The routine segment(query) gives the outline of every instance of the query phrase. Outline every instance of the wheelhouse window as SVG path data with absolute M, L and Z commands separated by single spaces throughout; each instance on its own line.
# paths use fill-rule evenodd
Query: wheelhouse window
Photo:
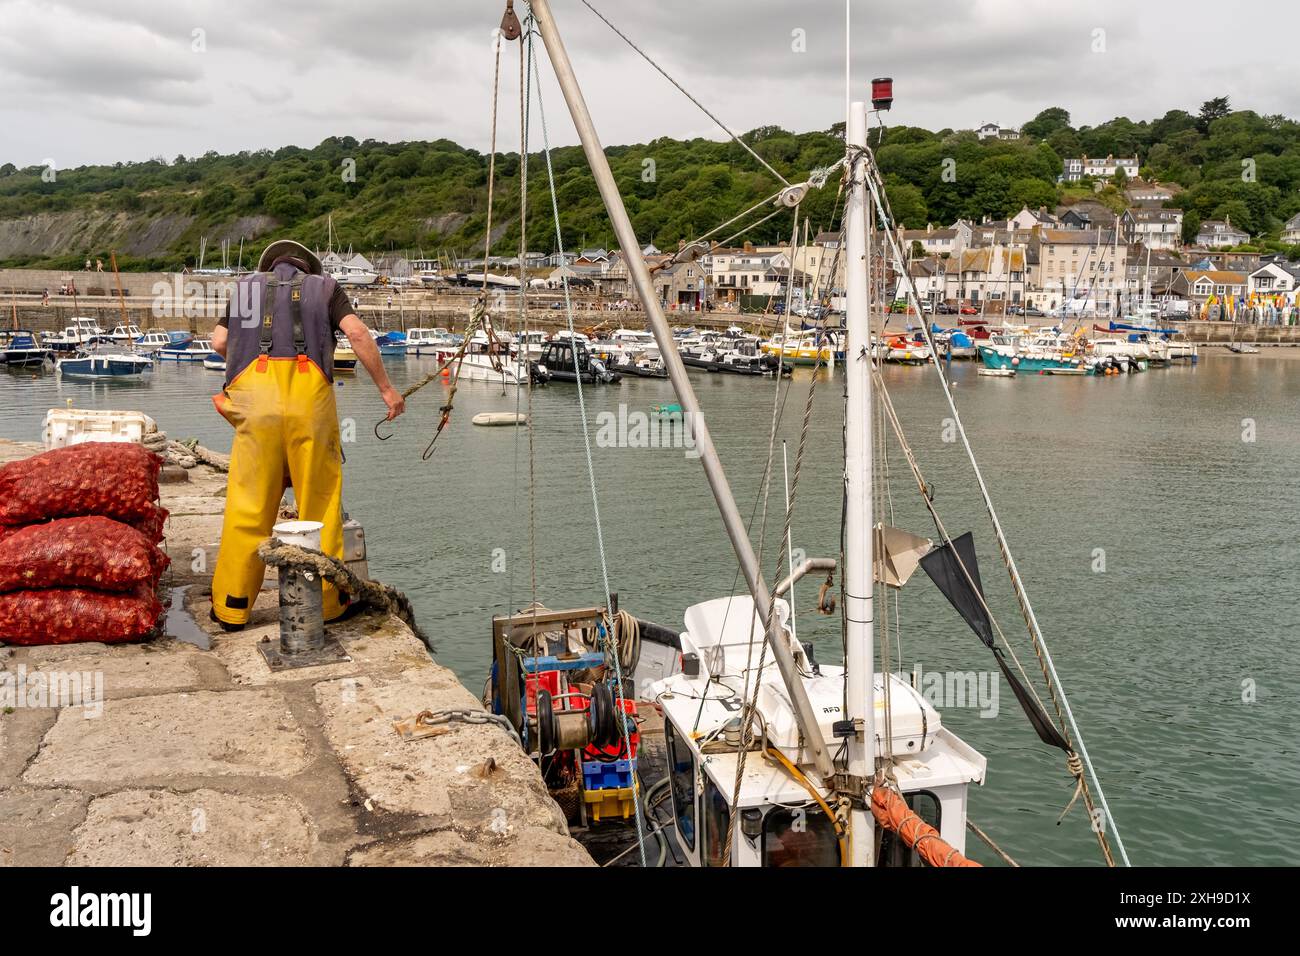
M 664 726 L 669 764 L 670 786 L 677 832 L 687 849 L 693 851 L 696 843 L 695 767 L 694 759 L 689 747 L 678 739 L 670 721 L 666 721 Z
M 834 867 L 840 864 L 839 850 L 833 821 L 816 805 L 798 808 L 776 807 L 767 813 L 763 826 L 763 865 L 770 867 Z
M 925 865 L 917 851 L 906 846 L 900 838 L 893 832 L 882 828 L 879 854 L 877 865 L 892 867 L 920 867 Z M 940 830 L 941 816 L 941 808 L 938 798 L 928 790 L 904 794 L 907 805 L 924 822 L 936 830 Z
M 726 847 L 730 813 L 729 801 L 706 774 L 703 808 L 703 830 L 704 834 L 703 855 L 703 862 L 706 867 L 720 867 L 727 866 Z

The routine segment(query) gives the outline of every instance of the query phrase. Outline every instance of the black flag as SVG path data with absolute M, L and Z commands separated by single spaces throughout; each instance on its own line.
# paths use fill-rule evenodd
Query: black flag
M 968 532 L 934 549 L 920 560 L 921 567 L 981 640 L 993 653 L 1000 669 L 1034 729 L 1043 742 L 1069 753 L 1071 749 L 1066 741 L 1029 692 L 1010 669 L 1000 649 L 995 646 L 992 623 L 984 602 L 972 534 Z

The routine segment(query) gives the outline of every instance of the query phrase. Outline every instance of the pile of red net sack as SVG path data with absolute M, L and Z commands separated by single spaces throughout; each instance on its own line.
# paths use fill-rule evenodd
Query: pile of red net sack
M 89 442 L 49 452 L 0 467 L 0 641 L 12 644 L 59 644 L 77 642 L 120 642 L 142 638 L 154 628 L 163 610 L 154 590 L 169 560 L 158 547 L 167 513 L 156 503 L 161 459 L 138 445 L 127 443 Z

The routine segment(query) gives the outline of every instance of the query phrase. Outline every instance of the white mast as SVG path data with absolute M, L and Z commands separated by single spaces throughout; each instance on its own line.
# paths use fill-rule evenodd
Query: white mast
M 851 180 L 845 206 L 846 272 L 846 393 L 845 468 L 846 502 L 844 567 L 847 719 L 853 721 L 856 733 L 847 740 L 847 774 L 856 783 L 868 783 L 874 774 L 874 657 L 873 640 L 871 370 L 869 297 L 870 263 L 866 225 L 867 208 L 866 175 L 867 110 L 865 102 L 852 102 L 846 122 L 846 145 L 849 151 Z M 852 866 L 871 866 L 874 846 L 873 817 L 869 811 L 852 811 Z

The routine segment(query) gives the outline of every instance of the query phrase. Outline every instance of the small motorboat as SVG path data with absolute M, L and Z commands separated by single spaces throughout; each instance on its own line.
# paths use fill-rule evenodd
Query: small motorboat
M 226 369 L 226 360 L 223 356 L 213 350 L 203 357 L 202 362 L 204 368 L 210 370 L 215 370 L 224 372 Z
M 548 374 L 550 379 L 567 382 L 580 382 L 584 384 L 601 384 L 614 383 L 621 380 L 621 374 L 610 370 L 589 351 L 585 342 L 579 337 L 571 338 L 567 336 L 554 338 L 549 342 L 540 362 L 536 363 Z
M 154 352 L 176 344 L 169 333 L 161 330 L 151 330 L 143 333 L 134 340 L 133 349 L 142 352 Z
M 354 372 L 357 364 L 357 355 L 349 344 L 336 343 L 333 359 L 333 367 L 335 372 Z
M 55 333 L 44 337 L 44 345 L 53 351 L 64 352 L 72 352 L 104 342 L 112 342 L 92 318 L 84 317 L 73 317 L 61 333 Z
M 1017 376 L 1017 370 L 1013 368 L 995 368 L 981 367 L 977 369 L 977 375 L 988 377 L 1004 377 L 1008 378 Z
M 3 358 L 6 365 L 11 368 L 40 368 L 53 358 L 53 352 L 43 344 L 38 334 L 27 330 L 16 330 L 11 333 L 9 341 L 3 351 Z
M 113 343 L 120 346 L 124 346 L 138 338 L 143 334 L 142 330 L 136 325 L 130 324 L 128 325 L 119 325 L 113 328 L 108 337 Z
M 211 341 L 207 339 L 190 339 L 182 343 L 170 345 L 157 350 L 154 354 L 161 361 L 190 362 L 202 362 L 212 351 Z
M 152 370 L 153 362 L 148 356 L 128 353 L 90 353 L 82 351 L 77 353 L 72 357 L 61 359 L 56 363 L 56 370 L 61 376 L 68 377 L 103 379 L 118 379 L 137 378 Z
M 390 357 L 405 357 L 408 353 L 408 346 L 406 334 L 399 331 L 392 331 L 384 333 L 377 333 L 372 330 L 376 345 L 381 356 Z
M 452 333 L 444 328 L 415 328 L 407 331 L 405 337 L 407 354 L 419 356 L 424 355 L 435 355 L 441 350 L 454 349 L 459 346 L 464 337 Z

